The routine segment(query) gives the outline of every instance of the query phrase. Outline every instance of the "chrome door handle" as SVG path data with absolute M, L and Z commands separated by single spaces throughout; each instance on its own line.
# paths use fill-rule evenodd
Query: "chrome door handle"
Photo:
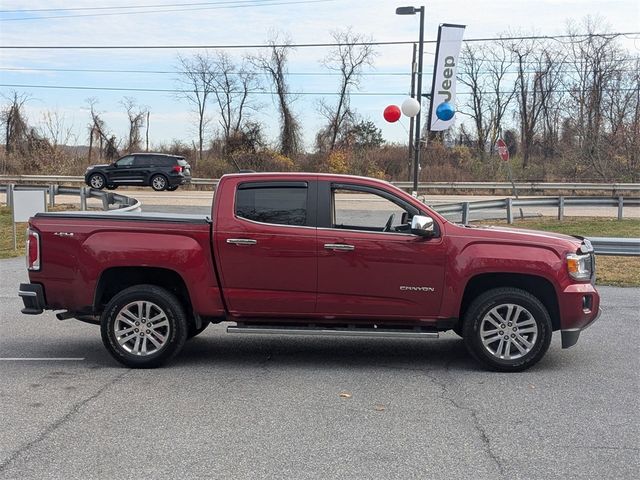
M 242 245 L 254 245 L 258 242 L 257 241 L 253 239 L 246 239 L 240 238 L 238 239 L 230 238 L 225 241 L 229 244 Z
M 355 248 L 355 246 L 346 244 L 324 244 L 324 248 L 328 250 L 341 251 L 353 251 Z

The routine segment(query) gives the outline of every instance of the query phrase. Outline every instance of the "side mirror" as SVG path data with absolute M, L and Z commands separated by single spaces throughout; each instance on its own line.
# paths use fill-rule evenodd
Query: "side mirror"
M 112 167 L 117 168 L 118 166 L 117 162 L 115 162 L 111 164 Z
M 435 234 L 434 224 L 434 219 L 428 216 L 414 215 L 411 222 L 411 233 L 420 236 L 427 237 L 431 237 Z

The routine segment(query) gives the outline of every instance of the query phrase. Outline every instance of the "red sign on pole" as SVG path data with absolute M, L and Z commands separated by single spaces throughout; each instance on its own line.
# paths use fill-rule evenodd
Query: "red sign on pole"
M 503 161 L 508 161 L 510 156 L 508 148 L 504 140 L 500 138 L 497 141 L 496 145 L 500 156 Z

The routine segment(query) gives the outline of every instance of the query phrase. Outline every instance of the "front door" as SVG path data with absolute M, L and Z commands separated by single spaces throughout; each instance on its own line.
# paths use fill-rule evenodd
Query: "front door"
M 445 256 L 442 238 L 425 238 L 410 234 L 410 220 L 413 215 L 420 213 L 415 207 L 388 192 L 357 185 L 327 183 L 320 191 L 330 196 L 331 202 L 329 225 L 318 229 L 318 292 L 317 313 L 327 318 L 337 317 L 356 318 L 365 320 L 376 319 L 408 320 L 431 319 L 438 315 L 443 291 Z
M 134 184 L 136 183 L 133 171 L 134 155 L 128 155 L 121 158 L 110 167 L 108 184 L 122 185 Z
M 316 194 L 315 181 L 255 181 L 242 183 L 239 179 L 234 200 L 231 189 L 237 186 L 229 181 L 224 184 L 229 190 L 215 195 L 223 203 L 217 206 L 217 211 L 226 213 L 214 221 L 216 248 L 225 298 L 231 315 L 246 317 L 259 316 L 274 316 L 282 318 L 313 314 L 315 310 L 317 281 L 315 210 Z

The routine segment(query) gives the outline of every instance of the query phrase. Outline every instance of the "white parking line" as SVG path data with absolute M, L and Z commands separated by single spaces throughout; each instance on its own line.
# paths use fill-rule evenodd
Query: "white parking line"
M 31 357 L 33 358 L 25 357 L 6 357 L 4 358 L 0 358 L 0 361 L 84 361 L 85 358 L 61 357 L 54 357 L 50 358 L 46 357 Z

